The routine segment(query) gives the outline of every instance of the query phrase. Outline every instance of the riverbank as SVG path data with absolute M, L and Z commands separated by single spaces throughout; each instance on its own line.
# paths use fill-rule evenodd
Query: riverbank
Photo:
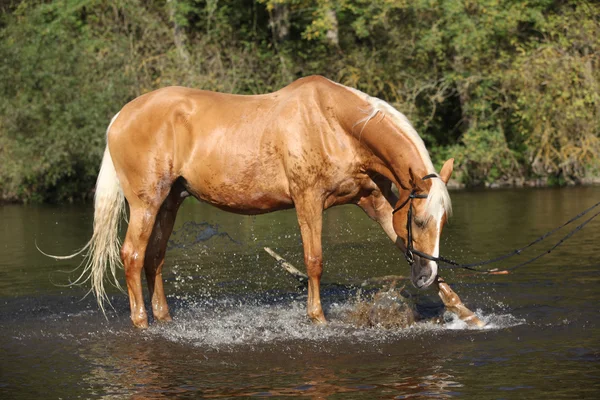
M 571 187 L 580 186 L 584 187 L 589 186 L 600 186 L 600 177 L 590 177 L 584 178 L 579 181 L 552 182 L 552 180 L 546 177 L 546 178 L 527 179 L 517 178 L 506 180 L 492 182 L 477 186 L 470 186 L 453 179 L 450 180 L 447 185 L 450 190 L 463 190 L 475 188 L 497 189 L 510 188 L 514 188 L 519 189 L 523 188 L 564 187 Z
M 449 190 L 454 191 L 459 191 L 471 189 L 506 189 L 513 188 L 517 189 L 538 188 L 567 187 L 587 187 L 600 186 L 600 177 L 587 177 L 578 182 L 566 182 L 559 184 L 550 182 L 549 178 L 525 179 L 514 179 L 495 182 L 477 186 L 470 186 L 451 178 L 447 185 Z M 41 203 L 23 201 L 18 199 L 12 199 L 0 198 L 0 206 L 8 205 L 29 204 L 39 204 Z M 84 204 L 92 201 L 92 198 L 85 200 L 72 200 L 51 204 Z
M 115 5 L 103 1 L 73 5 L 67 0 L 12 2 L 12 6 L 3 7 L 0 76 L 0 197 L 16 197 L 28 202 L 65 202 L 93 197 L 88 191 L 93 187 L 105 146 L 105 131 L 112 117 L 128 102 L 155 89 L 173 85 L 241 95 L 273 93 L 301 77 L 320 75 L 385 101 L 405 115 L 426 143 L 435 165 L 455 156 L 455 176 L 463 174 L 465 182 L 491 182 L 506 176 L 561 174 L 580 180 L 587 175 L 600 175 L 600 68 L 600 4 L 579 1 L 541 2 L 488 1 L 484 3 L 441 0 L 432 6 L 425 2 L 327 2 L 259 1 L 248 7 L 245 1 L 213 2 L 144 2 L 124 0 Z M 489 184 L 500 187 L 522 185 L 518 182 Z M 523 182 L 522 186 L 542 186 L 546 184 Z M 360 110 L 354 110 L 357 120 L 362 118 Z

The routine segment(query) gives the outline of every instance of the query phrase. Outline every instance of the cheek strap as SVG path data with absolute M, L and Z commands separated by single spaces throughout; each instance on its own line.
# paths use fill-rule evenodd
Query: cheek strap
M 424 254 L 413 249 L 412 230 L 412 223 L 413 205 L 412 203 L 413 199 L 426 199 L 428 196 L 428 194 L 416 194 L 415 189 L 413 189 L 405 201 L 393 210 L 392 214 L 394 214 L 408 204 L 409 204 L 409 208 L 407 212 L 407 223 L 406 227 L 407 231 L 407 248 L 405 253 L 405 257 L 410 266 L 414 263 L 414 253 L 419 255 Z M 421 179 L 424 180 L 435 178 L 439 178 L 438 174 L 433 173 L 425 176 Z

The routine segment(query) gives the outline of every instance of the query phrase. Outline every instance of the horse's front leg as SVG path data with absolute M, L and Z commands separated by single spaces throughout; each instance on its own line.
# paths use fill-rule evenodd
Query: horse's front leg
M 460 298 L 439 275 L 436 280 L 438 288 L 438 294 L 442 300 L 447 310 L 457 315 L 462 320 L 471 326 L 479 327 L 483 327 L 487 324 L 482 321 L 469 309 L 464 305 Z
M 302 237 L 304 252 L 304 259 L 307 271 L 308 279 L 308 291 L 307 314 L 315 323 L 326 323 L 320 299 L 320 280 L 322 275 L 323 265 L 321 236 L 322 238 L 322 224 L 323 202 L 316 196 L 303 196 L 303 198 L 295 201 L 295 205 Z

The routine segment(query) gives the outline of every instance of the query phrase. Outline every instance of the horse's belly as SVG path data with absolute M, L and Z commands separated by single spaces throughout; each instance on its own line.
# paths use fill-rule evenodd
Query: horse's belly
M 293 207 L 293 203 L 285 184 L 276 180 L 262 179 L 252 179 L 244 177 L 229 176 L 225 174 L 215 174 L 211 178 L 197 177 L 187 180 L 187 190 L 195 197 L 225 210 L 245 214 L 259 214 Z

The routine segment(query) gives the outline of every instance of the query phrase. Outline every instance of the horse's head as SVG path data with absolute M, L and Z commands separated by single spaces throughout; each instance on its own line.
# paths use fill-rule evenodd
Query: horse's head
M 404 248 L 407 260 L 411 266 L 411 280 L 414 286 L 421 289 L 426 288 L 433 283 L 437 275 L 438 267 L 436 262 L 428 259 L 419 254 L 430 255 L 434 257 L 439 257 L 439 243 L 442 230 L 451 210 L 450 202 L 446 186 L 453 169 L 453 159 L 449 159 L 443 166 L 439 175 L 412 176 L 413 188 L 409 191 L 401 191 L 400 196 L 393 215 L 393 228 L 401 241 L 399 245 Z

